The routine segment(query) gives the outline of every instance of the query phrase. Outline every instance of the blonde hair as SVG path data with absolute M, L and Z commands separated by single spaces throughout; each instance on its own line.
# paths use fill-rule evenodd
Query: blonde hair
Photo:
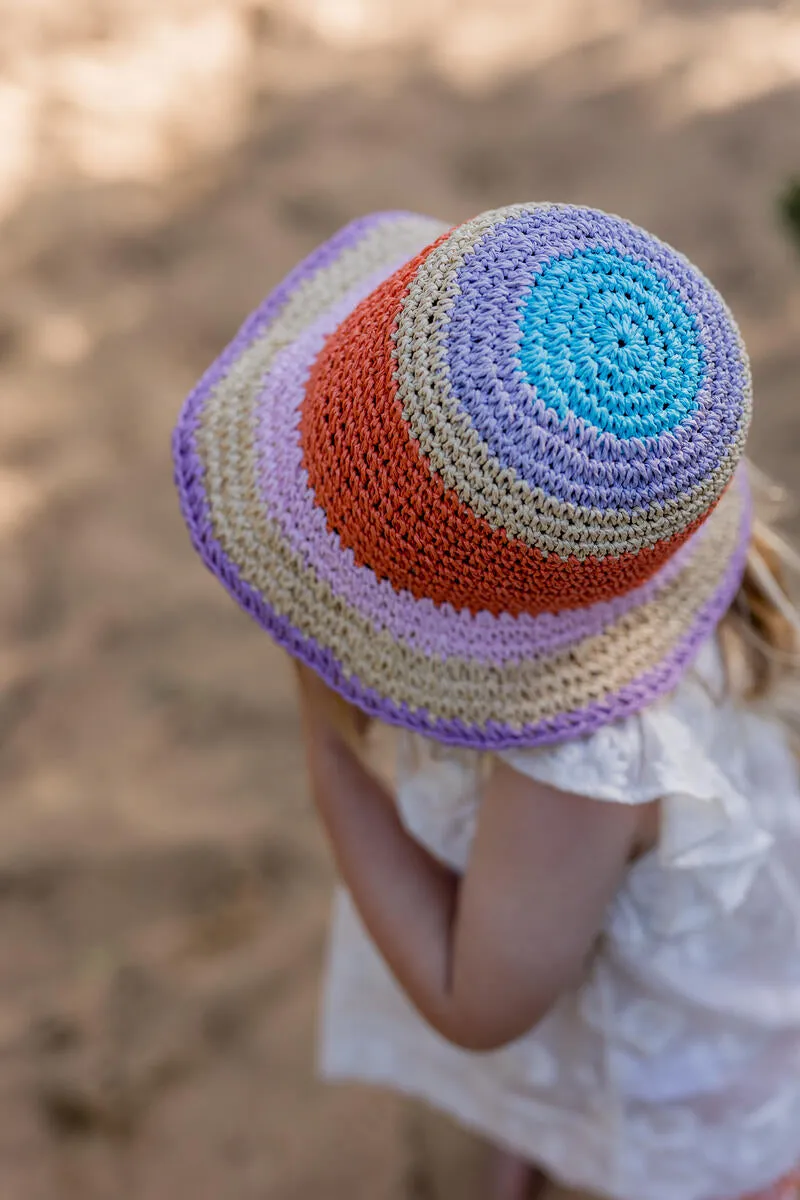
M 732 605 L 719 627 L 719 637 L 730 693 L 737 698 L 750 701 L 770 698 L 792 673 L 800 673 L 800 616 L 791 599 L 788 579 L 793 572 L 800 576 L 800 557 L 773 526 L 787 509 L 787 494 L 752 465 L 748 464 L 755 511 L 743 580 Z

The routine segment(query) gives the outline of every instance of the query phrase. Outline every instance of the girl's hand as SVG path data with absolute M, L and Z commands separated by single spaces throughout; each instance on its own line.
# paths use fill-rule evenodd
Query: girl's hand
M 604 803 L 560 792 L 528 778 L 496 760 L 483 788 L 478 825 L 466 874 L 461 879 L 436 859 L 405 828 L 388 789 L 370 771 L 358 749 L 358 731 L 368 720 L 333 692 L 309 668 L 298 666 L 312 793 L 344 879 L 366 927 L 401 987 L 429 1024 L 444 1038 L 473 1051 L 496 1049 L 522 1035 L 544 1017 L 558 997 L 580 979 L 639 833 L 641 817 L 637 806 Z
M 369 717 L 327 686 L 321 678 L 307 666 L 295 661 L 295 665 L 299 686 L 301 710 L 307 735 L 312 741 L 322 738 L 338 737 L 356 750 L 360 747 L 369 724 Z

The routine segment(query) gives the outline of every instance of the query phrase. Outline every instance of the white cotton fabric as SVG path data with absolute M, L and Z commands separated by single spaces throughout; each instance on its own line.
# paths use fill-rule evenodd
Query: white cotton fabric
M 337 895 L 322 1026 L 321 1069 L 327 1077 L 364 1079 L 416 1095 L 540 1165 L 563 1183 L 621 1200 L 719 1200 L 759 1190 L 800 1164 L 800 796 L 794 760 L 779 726 L 724 699 L 718 648 L 710 643 L 676 692 L 664 702 L 581 740 L 541 749 L 503 752 L 499 757 L 530 778 L 609 802 L 640 804 L 662 800 L 662 830 L 657 848 L 632 866 L 607 915 L 598 951 L 579 991 L 564 997 L 539 1027 L 501 1051 L 481 1055 L 460 1050 L 437 1036 L 412 1009 L 381 960 L 343 890 Z M 461 872 L 467 865 L 479 804 L 481 760 L 474 751 L 448 749 L 409 733 L 399 735 L 396 802 L 407 829 L 437 856 Z

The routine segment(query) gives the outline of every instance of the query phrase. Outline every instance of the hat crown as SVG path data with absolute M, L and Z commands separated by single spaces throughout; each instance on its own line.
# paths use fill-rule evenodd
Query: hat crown
M 331 523 L 357 560 L 415 594 L 475 611 L 554 611 L 618 595 L 651 575 L 698 526 L 722 495 L 741 456 L 750 416 L 750 379 L 746 353 L 732 316 L 713 286 L 684 257 L 627 221 L 586 209 L 560 205 L 520 205 L 487 213 L 447 233 L 368 296 L 334 334 L 316 364 L 304 405 L 303 425 L 311 484 Z M 482 582 L 473 587 L 467 559 L 481 544 Z M 335 480 L 328 435 L 337 430 Z M 574 564 L 567 582 L 562 565 Z M 496 553 L 486 551 L 493 535 Z
M 498 461 L 534 486 L 553 487 L 564 500 L 573 489 L 587 507 L 628 509 L 667 501 L 718 472 L 710 491 L 718 497 L 736 468 L 749 422 L 751 395 L 748 359 L 736 323 L 715 287 L 684 256 L 627 221 L 592 210 L 563 205 L 530 204 L 495 210 L 458 227 L 423 259 L 397 317 L 399 391 L 411 421 L 427 407 L 455 426 L 471 426 Z

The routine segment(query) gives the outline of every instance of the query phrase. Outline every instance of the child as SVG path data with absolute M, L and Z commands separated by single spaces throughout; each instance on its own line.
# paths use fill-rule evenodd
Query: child
M 312 788 L 346 887 L 337 897 L 321 1057 L 326 1075 L 375 1081 L 424 1098 L 502 1146 L 494 1196 L 593 1194 L 620 1200 L 707 1200 L 794 1195 L 800 1142 L 800 805 L 794 762 L 781 731 L 751 703 L 771 686 L 775 664 L 794 661 L 797 622 L 781 587 L 777 538 L 752 518 L 753 475 L 742 458 L 752 403 L 747 355 L 732 316 L 710 283 L 678 253 L 622 219 L 570 206 L 525 204 L 488 213 L 452 230 L 410 214 L 379 214 L 350 225 L 296 269 L 252 317 L 185 404 L 173 445 L 182 507 L 197 550 L 235 598 L 298 660 Z M 358 744 L 369 717 L 399 728 L 395 796 L 364 766 Z

